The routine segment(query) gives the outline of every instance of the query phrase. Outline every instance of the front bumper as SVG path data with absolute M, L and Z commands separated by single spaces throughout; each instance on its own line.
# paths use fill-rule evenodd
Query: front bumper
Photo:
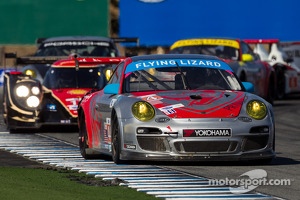
M 123 160 L 146 160 L 169 161 L 228 161 L 249 160 L 270 159 L 275 157 L 275 133 L 273 121 L 267 119 L 255 122 L 245 122 L 235 119 L 201 119 L 175 120 L 168 122 L 168 125 L 153 126 L 147 125 L 152 128 L 145 134 L 138 134 L 136 129 L 143 126 L 143 124 L 129 122 L 128 119 L 122 122 L 123 132 L 122 148 L 120 158 Z M 230 127 L 232 134 L 230 137 L 221 137 L 217 136 L 211 137 L 183 137 L 183 129 L 208 129 L 212 127 L 218 129 Z

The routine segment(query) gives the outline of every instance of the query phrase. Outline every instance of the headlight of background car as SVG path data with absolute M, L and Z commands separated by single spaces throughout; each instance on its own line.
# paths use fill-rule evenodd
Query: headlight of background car
M 39 106 L 41 97 L 41 89 L 37 82 L 23 82 L 18 84 L 15 87 L 13 95 L 14 99 L 14 103 L 18 105 L 20 107 L 30 109 L 34 109 Z
M 247 114 L 251 117 L 257 120 L 260 120 L 264 118 L 267 114 L 267 109 L 266 105 L 262 102 L 258 100 L 253 100 L 247 103 Z
M 135 118 L 141 121 L 148 121 L 152 119 L 155 115 L 155 111 L 151 104 L 147 103 L 149 102 L 140 101 L 139 102 L 135 102 L 132 107 L 132 112 Z

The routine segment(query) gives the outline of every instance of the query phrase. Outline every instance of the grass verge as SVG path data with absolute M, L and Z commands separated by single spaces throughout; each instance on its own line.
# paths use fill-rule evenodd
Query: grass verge
M 118 186 L 118 181 L 110 182 L 80 173 L 76 171 L 60 169 L 36 168 L 6 167 L 0 167 L 0 200 L 22 200 L 26 199 L 31 200 L 88 200 L 129 200 L 133 199 L 146 200 L 159 199 L 146 194 L 124 186 Z

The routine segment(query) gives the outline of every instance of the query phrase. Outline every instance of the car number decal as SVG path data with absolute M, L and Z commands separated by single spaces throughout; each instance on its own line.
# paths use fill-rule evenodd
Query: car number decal
M 175 108 L 184 107 L 184 105 L 182 104 L 176 104 L 172 105 L 159 108 L 159 110 L 160 110 L 166 114 L 167 115 L 176 113 L 175 109 L 174 111 Z

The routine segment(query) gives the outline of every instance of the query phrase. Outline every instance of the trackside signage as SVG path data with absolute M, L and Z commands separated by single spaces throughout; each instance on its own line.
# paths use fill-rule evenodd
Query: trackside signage
M 226 63 L 218 60 L 214 60 L 194 59 L 163 59 L 161 60 L 146 60 L 134 62 L 130 63 L 127 67 L 125 73 L 131 72 L 134 71 L 141 70 L 149 68 L 154 68 L 173 67 L 178 67 L 176 66 L 183 67 L 199 67 L 216 68 L 233 71 L 232 70 Z

